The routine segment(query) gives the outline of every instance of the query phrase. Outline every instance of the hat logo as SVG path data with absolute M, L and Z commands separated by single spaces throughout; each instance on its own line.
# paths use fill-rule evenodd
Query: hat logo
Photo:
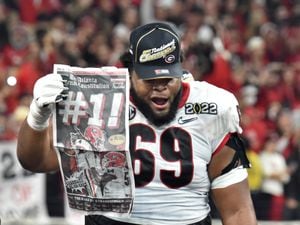
M 143 51 L 139 59 L 140 62 L 142 63 L 156 60 L 162 58 L 164 58 L 174 51 L 176 50 L 175 38 L 172 41 L 166 44 L 165 44 L 158 48 L 147 49 Z M 174 59 L 175 61 L 175 57 L 173 54 Z
M 173 63 L 175 60 L 175 56 L 173 55 L 169 55 L 165 58 L 165 62 L 168 63 Z

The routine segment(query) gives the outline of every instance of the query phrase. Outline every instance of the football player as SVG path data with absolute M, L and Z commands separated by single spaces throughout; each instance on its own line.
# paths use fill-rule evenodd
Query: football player
M 155 22 L 141 26 L 132 31 L 130 38 L 130 50 L 127 58 L 123 58 L 130 73 L 131 94 L 130 111 L 130 150 L 136 185 L 133 208 L 129 217 L 91 215 L 86 217 L 86 225 L 129 224 L 184 225 L 192 224 L 197 225 L 211 225 L 209 198 L 210 192 L 224 225 L 257 225 L 247 181 L 247 169 L 250 165 L 245 154 L 245 150 L 239 136 L 241 132 L 238 102 L 232 93 L 205 82 L 193 81 L 185 82 L 181 80 L 183 70 L 181 63 L 180 39 L 172 25 L 165 23 Z M 25 168 L 34 171 L 45 172 L 59 169 L 59 164 L 52 143 L 48 121 L 51 111 L 48 106 L 58 101 L 62 101 L 65 89 L 61 77 L 43 76 L 35 85 L 35 89 L 42 89 L 46 91 L 50 84 L 53 84 L 47 95 L 42 92 L 35 92 L 34 99 L 31 105 L 29 114 L 20 131 L 18 138 L 18 156 L 21 163 Z M 49 93 L 52 97 L 49 102 Z

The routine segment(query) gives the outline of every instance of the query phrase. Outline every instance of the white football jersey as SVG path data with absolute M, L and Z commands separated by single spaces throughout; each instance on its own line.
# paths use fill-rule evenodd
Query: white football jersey
M 231 133 L 242 132 L 239 122 L 238 103 L 233 94 L 210 84 L 206 82 L 193 81 L 183 84 L 182 97 L 178 111 L 174 120 L 167 125 L 157 128 L 149 122 L 133 103 L 130 103 L 130 149 L 135 177 L 136 189 L 132 213 L 129 218 L 114 218 L 112 219 L 139 224 L 157 224 L 161 225 L 188 224 L 203 220 L 209 213 L 208 195 L 210 184 L 207 171 L 207 167 L 214 153 L 225 144 L 223 140 Z

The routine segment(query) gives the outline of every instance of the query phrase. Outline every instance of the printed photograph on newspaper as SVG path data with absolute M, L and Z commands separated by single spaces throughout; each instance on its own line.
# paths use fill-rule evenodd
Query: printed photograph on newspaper
M 133 174 L 130 162 L 128 128 L 128 89 L 129 89 L 127 69 L 121 69 L 113 67 L 91 68 L 85 68 L 73 67 L 66 65 L 56 64 L 54 67 L 54 73 L 60 74 L 65 81 L 65 85 L 68 89 L 68 94 L 66 99 L 56 104 L 56 107 L 53 119 L 54 123 L 53 135 L 54 137 L 54 145 L 60 160 L 60 165 L 68 201 L 70 208 L 83 211 L 90 213 L 100 213 L 104 214 L 110 212 L 125 214 L 129 214 L 132 207 L 134 188 L 134 183 Z

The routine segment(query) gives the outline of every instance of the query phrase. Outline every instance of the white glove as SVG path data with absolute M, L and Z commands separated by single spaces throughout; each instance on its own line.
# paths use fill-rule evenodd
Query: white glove
M 58 74 L 49 74 L 42 77 L 37 80 L 34 86 L 33 95 L 33 101 L 31 102 L 30 109 L 29 113 L 27 117 L 27 122 L 30 127 L 35 130 L 40 131 L 46 129 L 49 125 L 49 119 L 53 109 L 54 104 L 63 100 L 67 98 L 68 89 L 65 85 L 66 81 Z

